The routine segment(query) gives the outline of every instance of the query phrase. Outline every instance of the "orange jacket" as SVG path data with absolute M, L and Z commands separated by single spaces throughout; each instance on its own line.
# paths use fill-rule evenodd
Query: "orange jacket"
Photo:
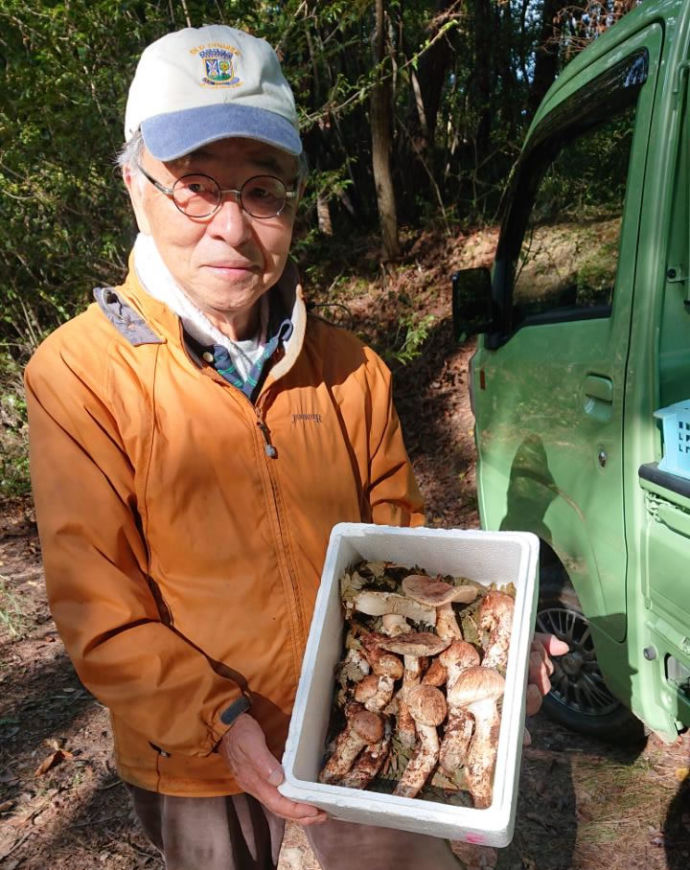
M 32 477 L 50 607 L 81 681 L 111 710 L 118 770 L 125 781 L 165 794 L 211 796 L 239 791 L 215 748 L 226 729 L 219 715 L 245 691 L 252 697 L 252 714 L 264 727 L 271 752 L 281 756 L 330 529 L 339 520 L 418 525 L 422 522 L 421 505 L 392 401 L 389 371 L 375 354 L 348 333 L 306 315 L 300 289 L 289 273 L 280 280 L 281 290 L 290 300 L 294 330 L 254 404 L 210 367 L 191 357 L 182 340 L 179 318 L 142 289 L 132 271 L 125 284 L 106 296 L 111 323 L 97 304 L 57 330 L 40 347 L 26 369 Z

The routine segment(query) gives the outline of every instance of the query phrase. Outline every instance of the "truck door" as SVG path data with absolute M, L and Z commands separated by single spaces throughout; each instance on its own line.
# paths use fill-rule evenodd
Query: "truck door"
M 623 410 L 640 210 L 657 67 L 663 39 L 662 27 L 654 23 L 591 63 L 566 80 L 549 101 L 531 135 L 517 170 L 496 256 L 493 284 L 500 330 L 482 337 L 471 368 L 479 455 L 478 486 L 482 521 L 488 528 L 532 529 L 553 548 L 570 575 L 585 613 L 615 640 L 623 640 L 626 630 L 625 586 L 627 561 L 623 495 Z

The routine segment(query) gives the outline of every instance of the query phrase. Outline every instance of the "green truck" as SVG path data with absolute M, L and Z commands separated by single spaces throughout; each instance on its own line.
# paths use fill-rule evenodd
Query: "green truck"
M 690 4 L 681 0 L 647 0 L 578 55 L 562 72 L 537 110 L 509 184 L 493 269 L 462 270 L 453 276 L 453 312 L 458 338 L 478 334 L 470 375 L 478 458 L 477 481 L 481 522 L 486 529 L 531 530 L 541 538 L 539 627 L 567 639 L 572 649 L 557 662 L 546 710 L 571 728 L 614 740 L 640 734 L 644 726 L 670 741 L 690 725 L 690 400 L 690 337 Z

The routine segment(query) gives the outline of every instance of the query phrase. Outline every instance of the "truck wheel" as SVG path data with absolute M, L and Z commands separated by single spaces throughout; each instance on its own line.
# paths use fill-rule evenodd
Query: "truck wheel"
M 644 725 L 608 690 L 596 659 L 589 623 L 579 607 L 575 593 L 572 589 L 564 588 L 553 598 L 548 593 L 540 600 L 536 620 L 536 630 L 554 634 L 569 644 L 570 650 L 563 656 L 553 658 L 554 672 L 551 678 L 552 690 L 544 697 L 542 710 L 553 720 L 575 731 L 604 740 L 632 743 L 644 740 Z

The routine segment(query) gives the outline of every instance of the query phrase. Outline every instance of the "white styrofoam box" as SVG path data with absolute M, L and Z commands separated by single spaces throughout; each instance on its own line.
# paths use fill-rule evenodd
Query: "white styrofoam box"
M 536 615 L 538 538 L 530 533 L 418 528 L 414 529 L 343 522 L 332 529 L 304 659 L 283 760 L 286 781 L 278 788 L 285 797 L 322 808 L 333 818 L 499 847 L 511 842 L 514 826 L 525 714 L 525 696 L 530 645 Z M 338 582 L 345 571 L 361 561 L 384 560 L 422 569 L 428 573 L 468 577 L 484 585 L 513 583 L 517 589 L 512 636 L 510 644 L 491 807 L 478 809 L 318 783 L 331 713 L 336 667 L 343 655 L 344 623 Z

